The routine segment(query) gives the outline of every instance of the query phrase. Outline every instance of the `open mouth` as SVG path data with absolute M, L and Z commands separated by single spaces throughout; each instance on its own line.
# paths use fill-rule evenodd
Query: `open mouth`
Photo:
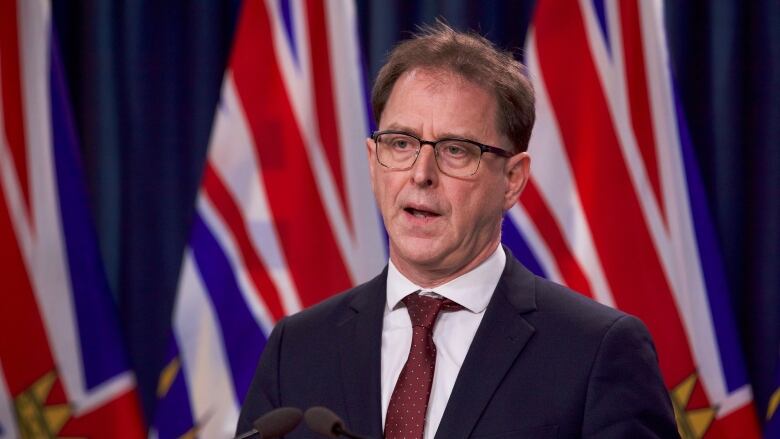
M 440 216 L 440 214 L 433 212 L 425 210 L 408 207 L 403 210 L 417 218 L 429 218 L 436 217 Z

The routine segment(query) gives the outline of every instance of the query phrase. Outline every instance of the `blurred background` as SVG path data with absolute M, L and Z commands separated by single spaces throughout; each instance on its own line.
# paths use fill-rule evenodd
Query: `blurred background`
M 155 391 L 167 348 L 165 335 L 169 332 L 182 259 L 190 228 L 220 92 L 242 6 L 239 0 L 156 1 L 143 0 L 122 2 L 90 1 L 52 2 L 53 24 L 58 39 L 87 185 L 89 207 L 97 228 L 98 240 L 109 283 L 116 300 L 131 365 L 136 372 L 145 415 L 152 420 L 156 400 Z M 743 2 L 735 1 L 664 2 L 663 19 L 666 27 L 671 69 L 701 175 L 724 269 L 744 356 L 760 415 L 769 404 L 780 347 L 780 3 L 773 0 Z M 535 10 L 535 1 L 422 0 L 357 0 L 358 33 L 366 86 L 370 85 L 388 50 L 420 25 L 440 17 L 457 29 L 474 29 L 522 59 L 526 36 Z M 363 155 L 363 146 L 355 144 L 355 153 Z

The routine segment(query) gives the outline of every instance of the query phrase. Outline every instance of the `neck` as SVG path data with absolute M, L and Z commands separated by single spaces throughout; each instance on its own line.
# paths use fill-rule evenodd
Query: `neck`
M 433 289 L 465 274 L 476 268 L 492 255 L 500 243 L 500 234 L 499 237 L 486 246 L 474 257 L 455 267 L 446 267 L 438 266 L 432 267 L 422 266 L 406 263 L 393 256 L 392 251 L 390 258 L 400 273 L 416 285 L 426 289 Z

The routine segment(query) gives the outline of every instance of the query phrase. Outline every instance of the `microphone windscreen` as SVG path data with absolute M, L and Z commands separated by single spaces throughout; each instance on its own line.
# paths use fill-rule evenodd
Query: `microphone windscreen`
M 259 434 L 261 438 L 265 439 L 276 438 L 286 434 L 293 430 L 300 422 L 303 415 L 300 409 L 292 407 L 280 407 L 269 412 L 254 421 L 253 425 Z
M 317 406 L 307 409 L 304 415 L 304 419 L 308 427 L 313 431 L 328 437 L 335 438 L 339 437 L 338 431 L 343 430 L 343 421 L 334 413 L 325 407 Z

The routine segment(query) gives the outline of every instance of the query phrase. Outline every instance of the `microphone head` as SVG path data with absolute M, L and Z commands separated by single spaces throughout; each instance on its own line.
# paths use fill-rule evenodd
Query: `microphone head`
M 293 430 L 300 422 L 303 414 L 300 409 L 292 407 L 280 407 L 265 414 L 253 422 L 254 427 L 263 439 L 277 438 L 286 434 Z
M 344 429 L 343 421 L 333 412 L 325 407 L 317 406 L 307 409 L 304 415 L 304 419 L 308 427 L 315 432 L 331 438 L 338 438 L 340 434 Z

